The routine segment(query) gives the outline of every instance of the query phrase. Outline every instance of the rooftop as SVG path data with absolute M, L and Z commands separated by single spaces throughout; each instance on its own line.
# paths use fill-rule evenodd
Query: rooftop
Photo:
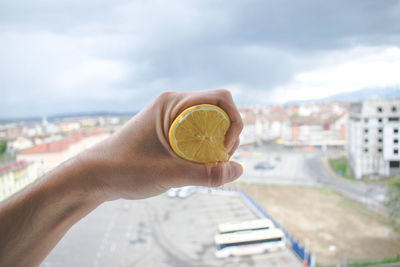
M 25 161 L 21 160 L 22 161 L 17 161 L 12 163 L 1 166 L 0 167 L 0 175 L 4 173 L 6 173 L 10 171 L 16 171 L 21 169 L 28 165 L 29 164 Z
M 85 138 L 105 133 L 106 132 L 102 129 L 94 129 L 94 130 L 87 132 L 74 134 L 65 138 L 61 140 L 40 144 L 26 150 L 20 153 L 25 155 L 30 154 L 34 154 L 55 153 L 60 152 L 65 150 L 69 148 L 69 146 L 78 142 L 84 139 Z

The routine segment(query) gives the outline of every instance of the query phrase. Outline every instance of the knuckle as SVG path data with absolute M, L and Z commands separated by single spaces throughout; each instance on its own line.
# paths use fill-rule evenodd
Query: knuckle
M 175 94 L 175 92 L 171 91 L 163 91 L 165 92 L 161 92 L 158 96 L 157 99 L 161 101 L 165 101 L 171 99 Z
M 244 127 L 244 125 L 242 121 L 241 120 L 238 124 L 239 133 L 240 131 L 241 133 Z
M 229 90 L 225 89 L 220 89 L 218 90 L 221 97 L 222 98 L 224 99 L 228 98 L 228 99 L 232 97 L 231 92 Z
M 241 132 L 243 130 L 244 126 L 243 119 L 240 113 L 239 114 L 237 117 L 237 120 L 235 122 L 237 126 L 237 127 L 240 131 Z

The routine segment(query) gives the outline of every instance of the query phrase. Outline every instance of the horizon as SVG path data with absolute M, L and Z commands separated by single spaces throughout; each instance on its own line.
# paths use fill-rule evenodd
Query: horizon
M 6 123 L 20 121 L 29 121 L 42 120 L 44 117 L 48 120 L 55 120 L 65 118 L 77 118 L 81 117 L 110 116 L 132 116 L 140 112 L 141 108 L 136 110 L 128 111 L 97 110 L 87 111 L 75 111 L 60 113 L 39 115 L 35 116 L 17 117 L 0 117 L 0 123 Z M 251 104 L 237 105 L 238 108 L 257 107 L 286 106 L 308 104 L 340 103 L 348 103 L 348 104 L 361 102 L 366 100 L 383 99 L 400 99 L 400 90 L 392 88 L 393 92 L 395 92 L 394 96 L 385 97 L 373 95 L 366 98 L 361 98 L 357 100 L 345 99 L 341 96 L 338 100 L 336 97 L 343 95 L 341 94 L 337 94 L 323 98 L 312 99 L 308 100 L 296 100 L 288 101 L 284 103 L 279 103 L 277 102 L 273 103 L 261 104 L 253 103 Z M 350 92 L 349 94 L 353 94 L 360 97 L 356 92 Z M 358 90 L 361 91 L 368 91 L 372 89 L 366 89 L 364 90 Z M 347 95 L 347 93 L 343 94 Z

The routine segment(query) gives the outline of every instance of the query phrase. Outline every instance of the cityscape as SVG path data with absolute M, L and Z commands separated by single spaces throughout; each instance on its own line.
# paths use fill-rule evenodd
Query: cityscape
M 170 189 L 165 196 L 133 203 L 121 200 L 98 209 L 93 216 L 83 220 L 76 227 L 76 234 L 73 230 L 47 258 L 41 266 L 65 266 L 74 262 L 62 256 L 66 250 L 74 250 L 74 241 L 78 236 L 87 234 L 87 228 L 103 216 L 115 209 L 110 229 L 116 225 L 117 217 L 130 216 L 118 213 L 134 210 L 150 209 L 152 214 L 148 219 L 179 212 L 173 223 L 187 229 L 181 238 L 187 235 L 197 235 L 188 228 L 198 201 L 205 204 L 204 223 L 201 219 L 198 226 L 211 234 L 219 223 L 233 221 L 248 221 L 267 216 L 287 233 L 288 242 L 276 252 L 258 253 L 250 259 L 240 257 L 218 259 L 215 246 L 210 239 L 204 239 L 202 244 L 209 244 L 206 251 L 197 258 L 193 255 L 199 248 L 188 249 L 171 264 L 165 266 L 188 266 L 191 258 L 211 266 L 229 262 L 245 266 L 264 266 L 265 262 L 276 261 L 283 266 L 300 266 L 305 262 L 310 265 L 348 264 L 354 262 L 377 262 L 398 257 L 400 242 L 398 226 L 400 212 L 397 201 L 400 169 L 399 162 L 400 99 L 367 99 L 360 102 L 306 102 L 298 104 L 238 107 L 244 123 L 239 149 L 231 158 L 244 166 L 244 174 L 239 180 L 208 192 L 200 187 Z M 5 201 L 69 158 L 110 136 L 133 115 L 100 114 L 76 116 L 47 119 L 8 121 L 0 125 L 0 134 L 3 149 L 0 159 L 0 201 Z M 125 243 L 123 238 L 113 237 L 113 242 L 107 244 L 110 231 L 107 235 L 101 250 L 110 245 L 110 252 L 102 257 L 89 258 L 94 244 L 88 241 L 88 258 L 75 264 L 87 266 L 107 266 L 111 265 L 126 266 L 137 260 L 128 253 L 130 241 Z M 135 223 L 151 232 L 156 227 L 132 218 L 135 222 L 128 226 L 125 238 L 129 239 Z M 173 226 L 165 220 L 164 242 L 171 242 Z M 341 240 L 335 237 L 338 225 L 348 224 L 349 212 L 354 214 L 352 225 L 342 226 Z M 211 204 L 216 200 L 225 210 L 222 217 Z M 160 261 L 150 258 L 142 262 L 158 266 L 164 266 Z M 353 249 L 350 244 L 364 240 L 364 249 Z M 301 196 L 304 207 L 299 207 L 292 199 L 297 195 Z M 113 259 L 116 248 L 123 246 L 116 263 Z M 294 249 L 292 241 L 297 243 L 303 250 L 302 256 Z M 254 211 L 254 205 L 246 202 L 249 197 L 260 211 Z M 143 236 L 138 238 L 144 242 L 154 242 Z M 380 249 L 369 252 L 378 242 Z M 171 210 L 170 205 L 184 206 Z M 290 213 L 297 214 L 294 221 Z M 308 210 L 311 204 L 315 210 Z M 183 249 L 177 246 L 176 251 Z M 335 214 L 332 218 L 329 213 Z
M 164 1 L 122 0 L 85 0 L 31 1 L 1 0 L 0 8 L 0 266 L 81 267 L 277 267 L 344 267 L 351 266 L 392 267 L 400 265 L 400 0 L 355 0 L 253 1 L 178 0 Z

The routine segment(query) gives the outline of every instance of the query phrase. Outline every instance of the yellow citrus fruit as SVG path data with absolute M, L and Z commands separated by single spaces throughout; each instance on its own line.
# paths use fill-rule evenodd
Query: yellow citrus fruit
M 202 104 L 187 108 L 174 120 L 169 130 L 169 141 L 171 146 L 175 153 L 184 159 L 200 163 L 205 163 L 226 161 L 230 158 L 224 146 L 225 135 L 231 124 L 230 119 L 224 110 L 217 106 L 208 104 Z

